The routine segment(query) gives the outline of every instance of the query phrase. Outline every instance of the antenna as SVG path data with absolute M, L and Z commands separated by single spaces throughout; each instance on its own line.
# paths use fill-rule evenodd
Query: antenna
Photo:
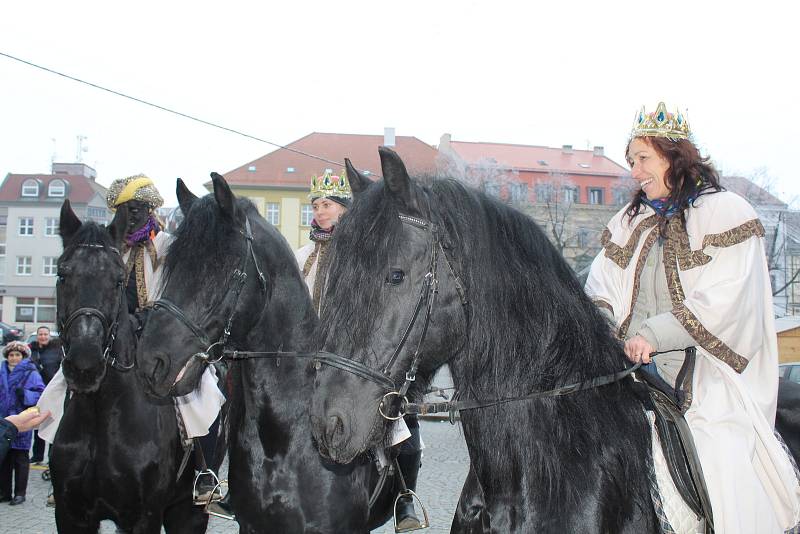
M 86 136 L 81 135 L 77 135 L 77 145 L 75 163 L 82 163 L 82 157 L 83 153 L 88 152 L 88 147 L 84 146 L 84 142 L 88 139 Z
M 52 168 L 57 158 L 57 145 L 56 140 L 55 138 L 51 138 L 52 144 L 53 144 L 53 148 L 51 158 L 51 171 L 52 173 Z

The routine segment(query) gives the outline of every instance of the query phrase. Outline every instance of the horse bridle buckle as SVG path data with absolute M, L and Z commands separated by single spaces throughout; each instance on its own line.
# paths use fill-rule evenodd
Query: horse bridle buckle
M 404 409 L 408 402 L 407 397 L 395 391 L 393 391 L 385 394 L 382 398 L 379 404 L 378 411 L 383 418 L 390 421 L 396 421 L 404 417 L 405 414 Z M 391 406 L 391 404 L 387 402 L 387 397 L 391 396 L 394 396 L 401 401 L 397 416 L 391 416 L 384 413 L 384 406 Z

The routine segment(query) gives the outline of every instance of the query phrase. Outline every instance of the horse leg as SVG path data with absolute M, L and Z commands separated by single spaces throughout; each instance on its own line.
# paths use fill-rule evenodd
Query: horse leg
M 486 513 L 482 487 L 472 466 L 471 465 L 460 496 L 458 506 L 451 525 L 451 534 L 482 534 L 491 532 L 488 523 L 488 517 Z
M 57 530 L 59 534 L 98 534 L 100 526 L 99 521 L 90 519 L 86 517 L 79 517 L 69 513 L 65 506 L 59 506 L 57 501 L 55 513 L 56 524 Z
M 167 534 L 189 534 L 202 533 L 206 532 L 208 523 L 209 515 L 203 512 L 203 506 L 195 506 L 190 498 L 181 500 L 167 508 L 164 513 L 164 529 Z

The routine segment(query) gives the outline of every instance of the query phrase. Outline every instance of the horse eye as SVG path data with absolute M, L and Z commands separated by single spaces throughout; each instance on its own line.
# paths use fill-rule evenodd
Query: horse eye
M 403 270 L 399 269 L 393 269 L 387 276 L 386 282 L 393 285 L 399 285 L 403 280 L 405 275 Z

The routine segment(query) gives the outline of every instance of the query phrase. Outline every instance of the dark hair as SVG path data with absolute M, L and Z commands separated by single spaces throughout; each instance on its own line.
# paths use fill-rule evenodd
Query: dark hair
M 48 333 L 50 332 L 50 328 L 48 326 L 42 325 L 38 327 L 37 327 L 36 331 L 38 335 L 38 331 L 41 329 L 46 329 Z
M 666 159 L 669 165 L 665 178 L 666 185 L 671 189 L 667 200 L 681 212 L 691 205 L 695 199 L 702 195 L 722 191 L 718 172 L 710 161 L 710 157 L 702 157 L 696 146 L 690 141 L 686 139 L 680 139 L 675 141 L 661 137 L 636 137 L 630 140 L 626 148 L 626 160 L 631 163 L 629 151 L 631 142 L 636 138 L 645 141 L 662 157 Z M 640 213 L 645 196 L 645 192 L 640 189 L 635 192 L 631 202 L 626 211 L 630 221 Z

